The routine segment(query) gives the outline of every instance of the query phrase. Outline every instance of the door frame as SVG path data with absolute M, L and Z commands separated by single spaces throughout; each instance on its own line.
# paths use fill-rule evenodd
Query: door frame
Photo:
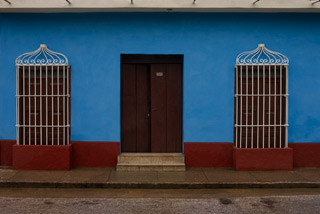
M 122 80 L 121 82 L 122 74 L 122 64 L 160 64 L 181 64 L 181 93 L 182 91 L 181 100 L 182 104 L 181 105 L 181 153 L 185 152 L 184 151 L 183 134 L 183 95 L 184 97 L 183 88 L 184 88 L 183 77 L 184 63 L 183 65 L 184 55 L 182 54 L 120 54 L 120 151 L 122 154 L 122 99 Z

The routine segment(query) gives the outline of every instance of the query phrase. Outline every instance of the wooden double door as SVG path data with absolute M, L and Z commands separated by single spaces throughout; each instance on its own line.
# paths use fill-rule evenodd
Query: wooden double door
M 121 146 L 122 152 L 181 152 L 182 150 L 182 56 L 178 55 L 171 56 L 167 55 L 122 55 L 121 60 Z

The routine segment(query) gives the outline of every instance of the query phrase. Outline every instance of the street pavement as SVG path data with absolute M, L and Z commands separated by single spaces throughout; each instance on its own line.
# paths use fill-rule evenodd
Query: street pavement
M 288 196 L 270 196 L 238 197 L 204 198 L 28 198 L 6 197 L 0 197 L 0 213 L 7 214 L 33 214 L 38 213 L 67 214 L 71 214 L 75 213 L 80 214 L 111 213 L 109 214 L 130 213 L 135 213 L 139 214 L 150 213 L 206 213 L 229 214 L 233 213 L 254 214 L 260 213 L 285 214 L 315 214 L 320 212 L 320 195 L 293 195 Z
M 320 213 L 320 168 L 296 169 L 289 171 L 238 171 L 228 168 L 208 168 L 188 169 L 184 172 L 118 172 L 113 168 L 77 168 L 66 171 L 57 171 L 43 170 L 39 171 L 23 170 L 14 170 L 7 168 L 0 168 L 0 214 L 57 213 L 87 213 L 91 214 L 98 213 L 136 213 L 140 214 L 149 213 L 237 213 L 254 214 L 258 213 L 287 214 L 315 214 Z

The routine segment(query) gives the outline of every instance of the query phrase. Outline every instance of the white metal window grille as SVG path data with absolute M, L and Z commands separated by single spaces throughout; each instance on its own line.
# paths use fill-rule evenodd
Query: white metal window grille
M 235 112 L 234 117 L 234 146 L 238 148 L 284 148 L 288 146 L 288 67 L 289 61 L 287 57 L 282 54 L 268 50 L 264 44 L 259 44 L 257 49 L 239 54 L 236 61 L 235 70 L 235 104 L 234 108 Z
M 20 145 L 68 145 L 70 142 L 70 109 L 71 105 L 70 96 L 71 89 L 70 84 L 71 75 L 68 60 L 63 54 L 54 52 L 48 49 L 46 45 L 41 44 L 39 49 L 33 52 L 22 54 L 16 60 L 16 69 L 17 81 L 16 85 L 17 109 L 17 143 Z

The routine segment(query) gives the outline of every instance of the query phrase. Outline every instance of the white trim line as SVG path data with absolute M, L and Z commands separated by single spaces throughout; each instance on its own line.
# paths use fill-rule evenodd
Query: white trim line
M 40 0 L 10 0 L 11 5 L 4 1 L 0 1 L 0 12 L 37 12 L 41 13 L 82 12 L 163 12 L 167 11 L 186 12 L 320 12 L 320 4 L 311 4 L 314 2 L 307 0 L 262 0 L 254 4 L 253 5 L 254 0 L 197 0 L 195 3 L 194 0 L 134 0 L 131 4 L 131 0 L 70 0 L 71 4 L 66 1 L 60 0 L 52 0 L 48 1 Z

